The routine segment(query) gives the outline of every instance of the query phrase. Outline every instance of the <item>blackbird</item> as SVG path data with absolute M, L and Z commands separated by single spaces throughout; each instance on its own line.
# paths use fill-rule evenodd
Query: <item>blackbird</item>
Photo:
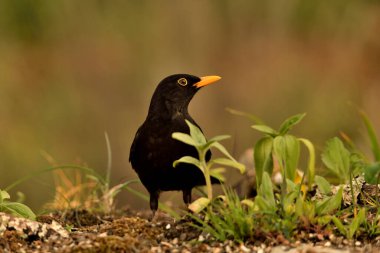
M 176 132 L 189 133 L 189 128 L 185 121 L 187 120 L 199 127 L 188 113 L 188 106 L 190 101 L 200 88 L 217 81 L 222 78 L 218 76 L 211 76 L 199 77 L 187 74 L 176 74 L 164 78 L 158 85 L 151 99 L 149 110 L 145 121 L 139 128 L 131 146 L 129 159 L 133 168 L 137 173 L 142 183 L 150 194 L 150 208 L 153 213 L 153 218 L 158 207 L 158 199 L 161 191 L 182 191 L 185 204 L 191 203 L 191 194 L 192 188 L 196 186 L 205 185 L 205 180 L 201 171 L 195 166 L 190 164 L 180 163 L 174 168 L 172 163 L 176 160 L 184 156 L 192 156 L 198 159 L 198 154 L 195 148 L 172 138 L 172 133 Z M 208 152 L 206 156 L 207 162 L 211 157 L 211 152 Z M 216 178 L 212 178 L 212 183 L 220 183 Z

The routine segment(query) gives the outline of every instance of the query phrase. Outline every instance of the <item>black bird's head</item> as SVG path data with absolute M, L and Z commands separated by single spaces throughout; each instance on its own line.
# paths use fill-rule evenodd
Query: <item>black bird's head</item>
M 187 110 L 189 103 L 197 91 L 202 87 L 217 81 L 222 78 L 218 76 L 212 76 L 198 77 L 193 75 L 185 74 L 176 74 L 167 77 L 162 80 L 158 85 L 152 97 L 148 116 L 153 117 L 159 115 L 163 116 L 164 114 L 170 117 L 179 112 L 187 112 Z

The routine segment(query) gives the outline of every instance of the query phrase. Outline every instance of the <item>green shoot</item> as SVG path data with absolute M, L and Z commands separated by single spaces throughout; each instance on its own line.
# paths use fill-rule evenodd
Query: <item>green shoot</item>
M 257 130 L 265 135 L 254 145 L 254 158 L 255 166 L 257 187 L 259 190 L 264 171 L 271 175 L 273 171 L 273 161 L 275 158 L 278 163 L 283 176 L 281 188 L 282 197 L 285 197 L 287 190 L 287 179 L 289 179 L 293 182 L 295 181 L 297 172 L 298 164 L 300 156 L 300 148 L 302 143 L 307 148 L 309 155 L 308 167 L 306 171 L 308 176 L 308 185 L 310 189 L 314 181 L 315 167 L 315 150 L 313 145 L 309 140 L 302 138 L 298 138 L 287 133 L 304 118 L 305 114 L 297 114 L 285 120 L 281 125 L 278 131 L 266 125 L 261 124 L 251 126 L 256 130 Z
M 225 110 L 234 115 L 246 117 L 247 118 L 256 124 L 264 125 L 265 124 L 263 120 L 262 120 L 258 117 L 252 114 L 245 112 L 244 112 L 230 108 L 225 108 L 227 109 Z
M 345 236 L 349 239 L 351 239 L 357 234 L 358 234 L 360 226 L 361 225 L 366 222 L 365 221 L 365 210 L 363 207 L 359 212 L 357 216 L 353 218 L 351 222 L 346 225 L 343 224 L 341 220 L 334 216 L 331 217 L 334 224 L 337 228 L 340 233 Z
M 222 146 L 219 142 L 230 137 L 226 135 L 216 136 L 208 140 L 204 136 L 201 130 L 197 126 L 186 120 L 186 124 L 189 126 L 190 134 L 176 132 L 172 134 L 173 138 L 196 148 L 199 157 L 184 156 L 178 160 L 174 161 L 173 165 L 175 168 L 178 164 L 183 163 L 192 164 L 201 170 L 205 178 L 207 195 L 207 198 L 199 198 L 188 207 L 195 212 L 198 212 L 207 206 L 213 198 L 213 194 L 211 180 L 211 175 L 219 179 L 224 179 L 220 176 L 223 171 L 219 168 L 213 168 L 214 165 L 228 166 L 237 169 L 243 174 L 245 170 L 245 166 L 234 159 L 229 153 L 224 146 Z M 211 148 L 215 148 L 221 152 L 226 158 L 216 158 L 206 162 L 206 154 Z
M 350 186 L 350 190 L 353 203 L 354 213 L 356 217 L 356 199 L 354 195 L 353 180 L 353 168 L 350 157 L 350 153 L 345 147 L 342 141 L 339 138 L 335 137 L 329 140 L 328 140 L 325 148 L 322 154 L 322 160 L 326 167 L 337 176 L 341 183 L 345 183 L 349 182 Z
M 322 154 L 322 160 L 326 167 L 337 176 L 341 183 L 345 183 L 349 181 L 350 177 L 350 153 L 344 146 L 343 142 L 339 138 L 335 137 L 327 141 L 326 146 Z
M 204 209 L 204 213 L 208 218 L 207 220 L 203 220 L 194 214 L 188 214 L 195 222 L 191 224 L 193 226 L 204 232 L 210 233 L 214 238 L 220 241 L 225 241 L 227 238 L 239 242 L 241 242 L 252 237 L 257 226 L 254 216 L 254 209 L 249 205 L 247 201 L 244 202 L 240 200 L 236 192 L 230 189 L 223 189 L 225 194 L 217 198 L 210 204 L 209 208 Z
M 6 191 L 0 190 L 0 212 L 3 212 L 11 214 L 20 217 L 26 218 L 31 220 L 35 220 L 36 216 L 32 210 L 27 206 L 19 202 L 15 202 L 9 201 L 10 197 L 9 193 Z
M 375 161 L 380 161 L 380 147 L 376 133 L 372 124 L 369 118 L 366 114 L 365 112 L 360 110 L 359 112 L 367 131 L 371 143 L 371 147 Z

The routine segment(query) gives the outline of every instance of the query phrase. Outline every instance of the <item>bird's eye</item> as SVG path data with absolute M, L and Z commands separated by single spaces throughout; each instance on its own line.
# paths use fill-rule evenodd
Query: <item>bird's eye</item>
M 186 78 L 180 78 L 177 82 L 178 84 L 182 86 L 186 86 L 188 82 Z

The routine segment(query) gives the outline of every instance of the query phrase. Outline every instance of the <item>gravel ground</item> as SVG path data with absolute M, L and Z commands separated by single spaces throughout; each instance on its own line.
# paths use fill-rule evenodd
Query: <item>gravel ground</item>
M 16 218 L 4 213 L 0 213 L 0 252 L 123 252 L 213 252 L 217 253 L 226 252 L 269 252 L 280 253 L 284 252 L 295 253 L 301 253 L 380 252 L 380 238 L 371 242 L 371 244 L 359 241 L 349 241 L 332 235 L 310 234 L 304 234 L 291 243 L 280 235 L 262 238 L 242 244 L 238 244 L 228 241 L 222 243 L 213 241 L 208 236 L 194 229 L 185 221 L 176 221 L 162 214 L 157 220 L 151 222 L 146 219 L 146 214 L 138 213 L 127 213 L 116 215 L 96 215 L 83 210 L 77 211 L 71 210 L 38 217 L 38 221 L 32 221 L 21 218 Z

